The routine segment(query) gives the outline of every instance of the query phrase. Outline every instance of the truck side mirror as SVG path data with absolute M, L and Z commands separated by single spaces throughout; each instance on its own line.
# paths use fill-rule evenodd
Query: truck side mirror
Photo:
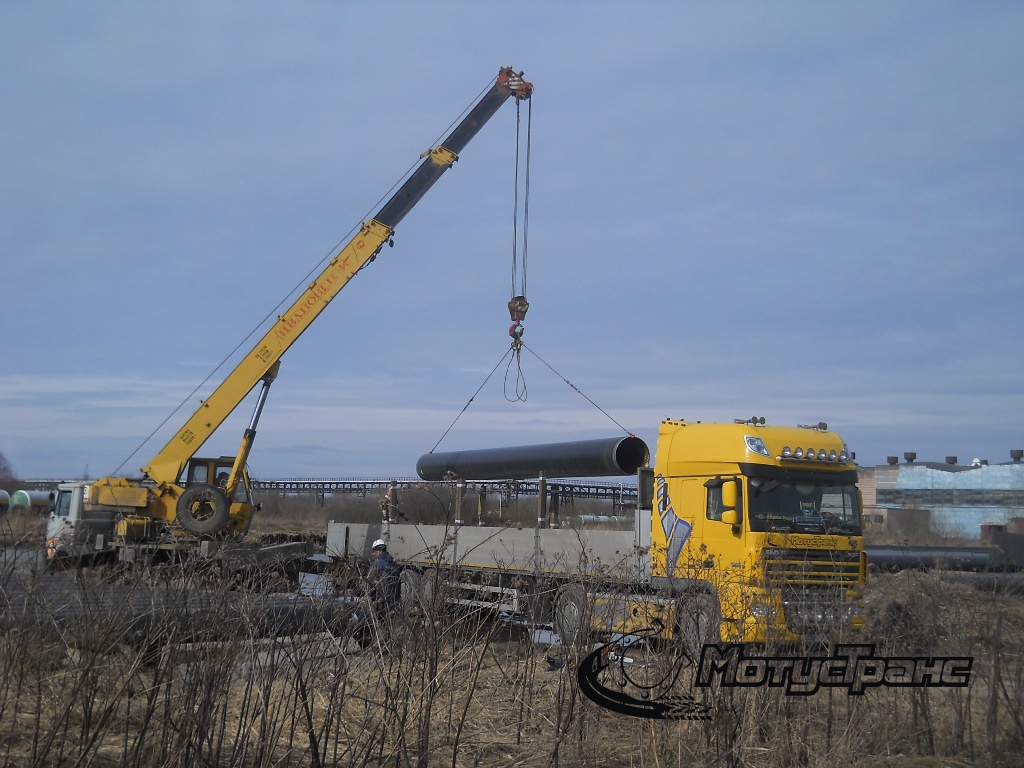
M 721 487 L 722 497 L 722 503 L 724 512 L 732 511 L 735 512 L 738 507 L 738 490 L 736 480 L 724 480 Z M 723 520 L 725 519 L 723 514 Z
M 718 477 L 705 483 L 706 488 L 716 487 L 720 488 L 720 494 L 722 511 L 720 519 L 723 523 L 731 526 L 734 533 L 740 533 L 740 516 L 739 507 L 740 503 L 739 492 L 739 480 L 735 478 L 728 479 Z
M 644 467 L 638 469 L 638 509 L 651 511 L 654 507 L 654 470 L 651 468 Z

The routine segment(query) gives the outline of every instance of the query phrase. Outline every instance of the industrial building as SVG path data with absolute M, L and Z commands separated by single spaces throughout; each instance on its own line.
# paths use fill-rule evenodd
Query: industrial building
M 1011 450 L 1009 462 L 995 464 L 983 459 L 974 459 L 962 465 L 956 456 L 947 456 L 944 462 L 919 462 L 915 453 L 905 453 L 903 462 L 891 455 L 887 464 L 859 470 L 859 481 L 864 497 L 865 510 L 869 523 L 890 533 L 909 536 L 927 533 L 957 538 L 990 539 L 994 531 L 1024 532 L 1024 450 Z

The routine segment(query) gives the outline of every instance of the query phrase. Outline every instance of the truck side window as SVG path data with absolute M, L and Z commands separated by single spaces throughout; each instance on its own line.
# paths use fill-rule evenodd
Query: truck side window
M 707 486 L 707 504 L 706 513 L 707 519 L 717 521 L 722 521 L 725 508 L 723 497 L 723 490 L 724 484 L 712 484 Z M 736 509 L 738 517 L 742 517 L 741 488 L 737 485 L 737 505 Z M 729 480 L 725 482 L 733 483 L 737 481 Z
M 707 488 L 707 519 L 712 520 L 721 521 L 723 512 L 722 495 L 722 489 L 719 485 L 718 487 Z
M 55 512 L 57 516 L 65 517 L 69 516 L 70 512 L 72 497 L 72 493 L 67 491 L 61 491 L 58 496 L 55 508 Z

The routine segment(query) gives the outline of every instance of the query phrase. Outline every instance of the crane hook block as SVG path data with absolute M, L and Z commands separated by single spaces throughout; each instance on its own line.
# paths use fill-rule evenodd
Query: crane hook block
M 508 302 L 508 307 L 510 314 L 510 319 L 517 322 L 524 320 L 529 308 L 529 304 L 525 296 L 520 295 L 515 297 Z
M 524 320 L 529 308 L 529 304 L 525 297 L 521 295 L 515 297 L 508 302 L 508 307 L 512 324 L 509 329 L 509 334 L 512 338 L 517 339 L 521 338 L 523 331 L 522 321 Z

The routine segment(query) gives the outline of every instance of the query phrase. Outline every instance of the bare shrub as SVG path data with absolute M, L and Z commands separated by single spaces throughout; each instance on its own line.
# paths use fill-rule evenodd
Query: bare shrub
M 0 765 L 255 766 L 596 766 L 790 766 L 877 765 L 880 757 L 939 758 L 946 765 L 1012 765 L 1024 746 L 1024 611 L 1020 596 L 976 587 L 935 573 L 912 572 L 871 577 L 863 599 L 870 624 L 861 636 L 884 656 L 969 656 L 975 659 L 969 688 L 872 688 L 855 697 L 839 687 L 797 697 L 778 687 L 727 688 L 717 684 L 699 694 L 713 709 L 708 721 L 645 720 L 622 717 L 583 697 L 577 687 L 577 665 L 591 642 L 561 651 L 532 644 L 528 631 L 503 625 L 484 612 L 447 606 L 446 565 L 423 574 L 432 587 L 396 612 L 375 610 L 358 594 L 317 598 L 226 589 L 206 574 L 188 570 L 124 573 L 110 580 L 91 570 L 38 575 L 22 567 L 5 569 L 0 585 Z M 626 649 L 636 676 L 647 664 L 652 674 L 678 661 L 677 648 L 651 646 Z M 806 648 L 799 654 L 827 654 L 830 650 Z

